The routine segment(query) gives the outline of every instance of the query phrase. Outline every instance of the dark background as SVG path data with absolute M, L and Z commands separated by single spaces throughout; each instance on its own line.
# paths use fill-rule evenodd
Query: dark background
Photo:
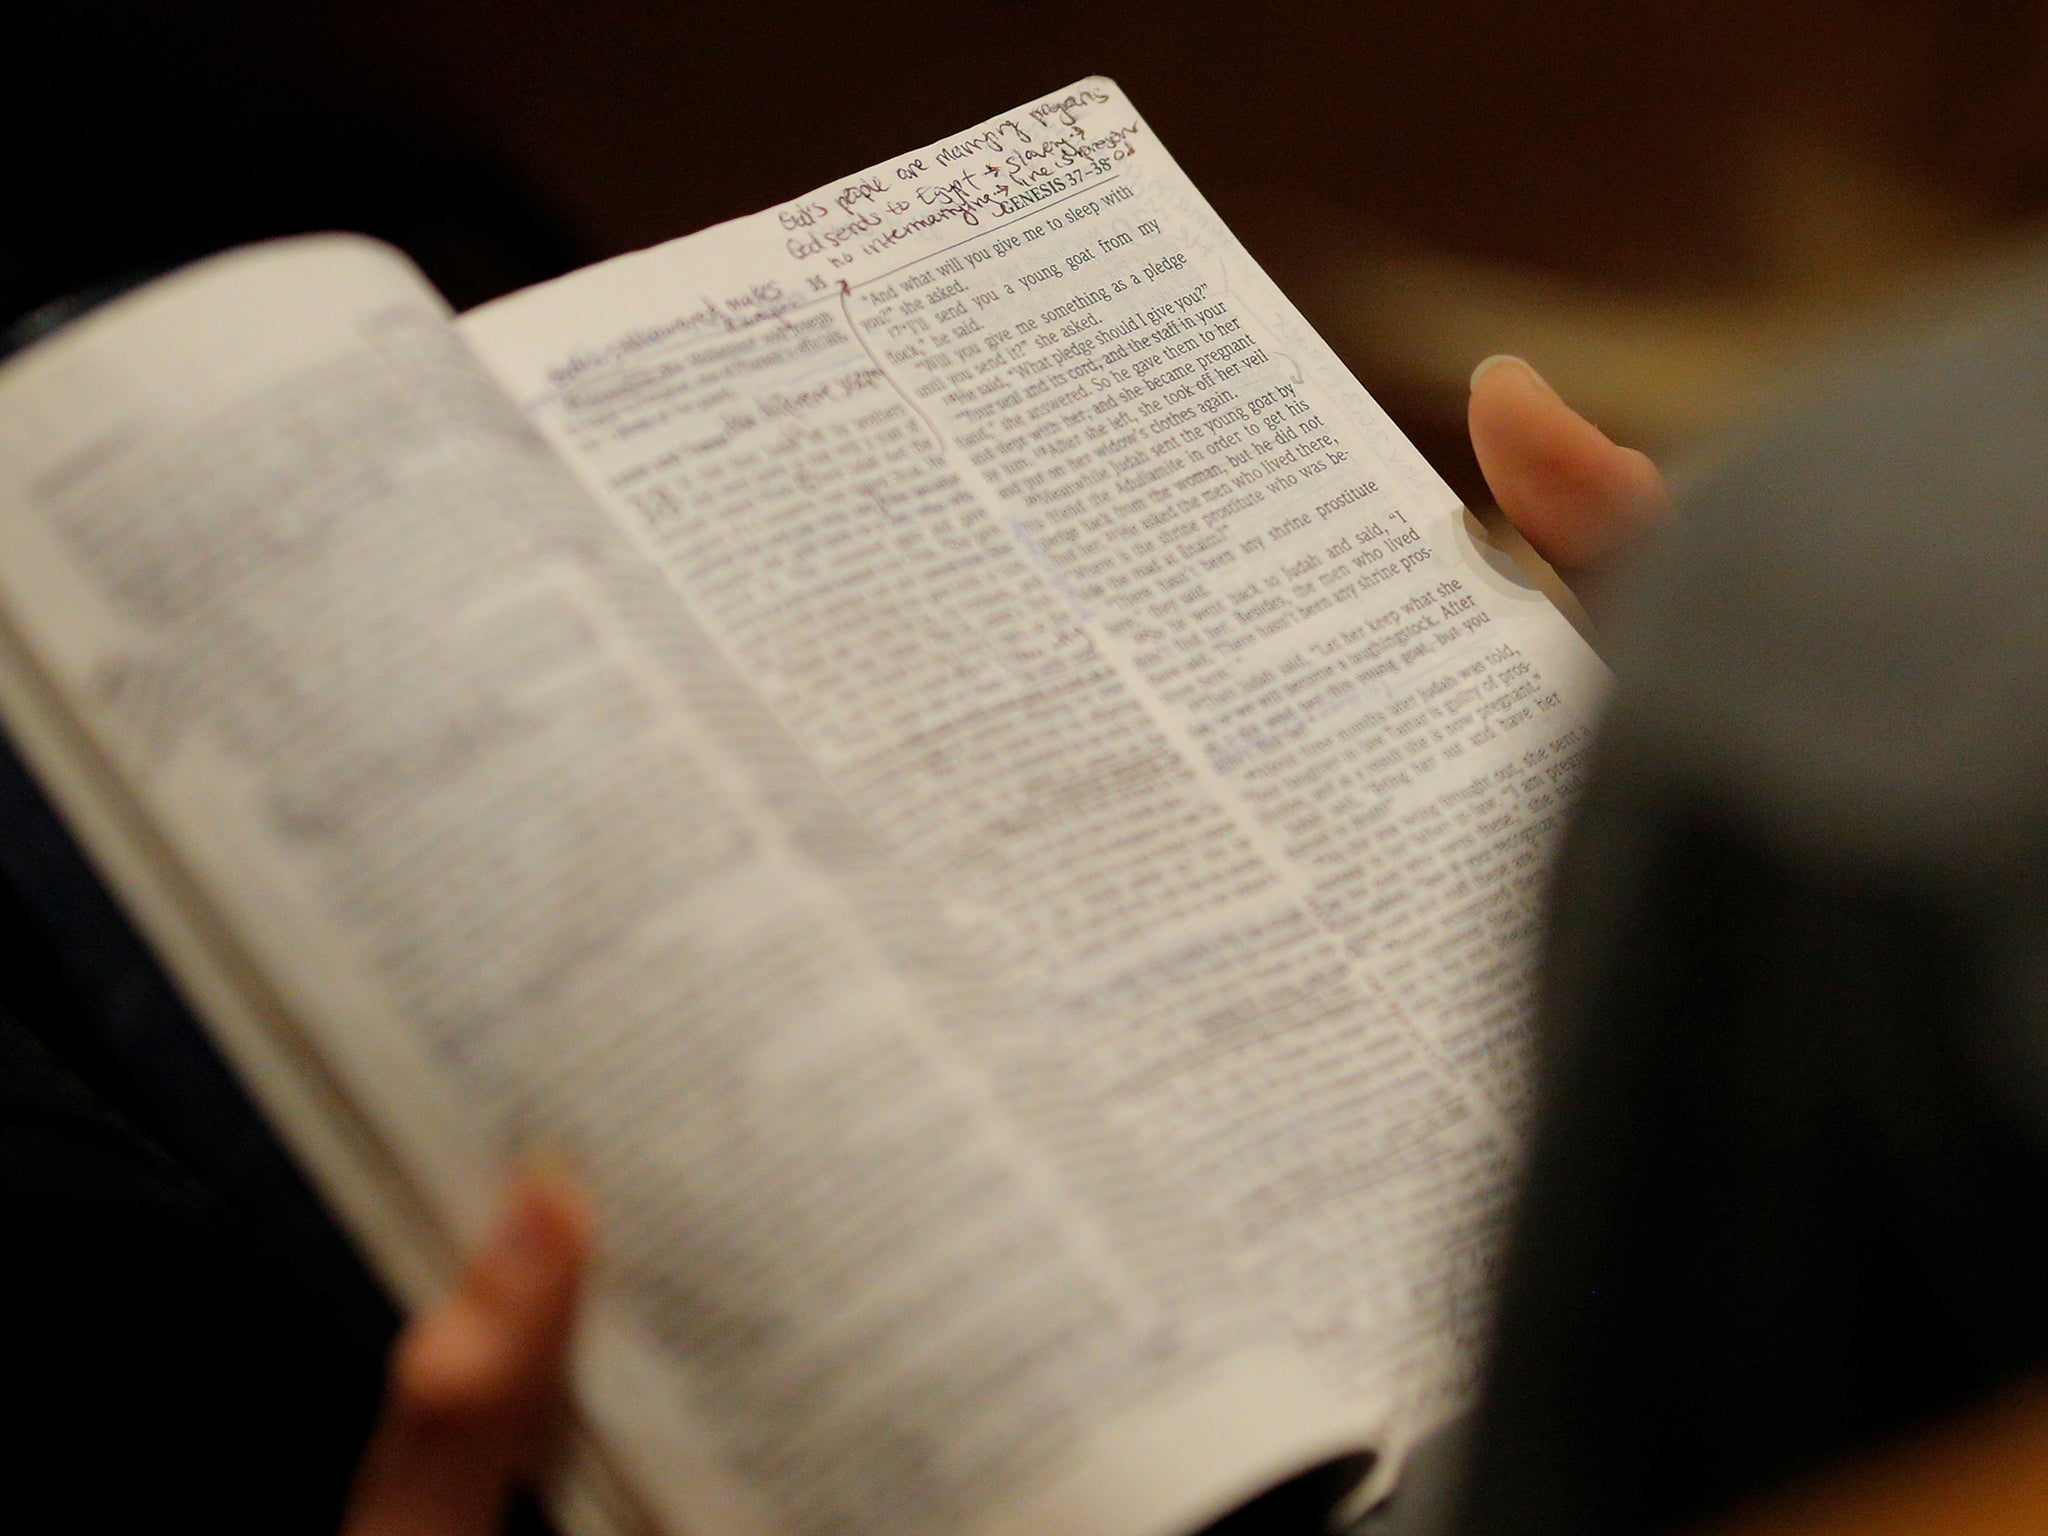
M 1481 493 L 1461 440 L 1462 379 L 1486 351 L 1522 350 L 1621 437 L 1680 453 L 1803 368 L 1846 328 L 2026 235 L 2048 199 L 2048 26 L 2036 4 L 1918 0 L 1531 0 L 1272 4 L 1144 0 L 862 0 L 845 6 L 673 0 L 378 0 L 274 8 L 229 0 L 174 6 L 78 0 L 17 18 L 7 52 L 8 213 L 0 243 L 0 310 L 13 315 L 74 288 L 251 238 L 308 228 L 364 228 L 408 248 L 459 308 L 592 260 L 749 212 L 938 137 L 1089 72 L 1113 74 L 1247 244 L 1470 499 Z

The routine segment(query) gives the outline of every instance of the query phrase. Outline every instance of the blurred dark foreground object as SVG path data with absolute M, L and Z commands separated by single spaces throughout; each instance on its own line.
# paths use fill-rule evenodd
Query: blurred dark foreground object
M 1542 1009 L 1542 1103 L 1457 1530 L 1478 1536 L 1611 1536 L 1676 1528 L 1971 1403 L 2048 1362 L 2048 583 L 2048 267 L 1962 325 L 1839 378 L 1821 405 L 1774 430 L 1691 498 L 1677 533 L 1645 561 L 1613 641 L 1620 686 L 1559 872 Z

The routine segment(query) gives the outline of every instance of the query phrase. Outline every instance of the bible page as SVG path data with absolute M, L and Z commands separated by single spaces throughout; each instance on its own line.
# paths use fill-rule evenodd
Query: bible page
M 1194 1207 L 1193 1225 L 1152 1245 L 1154 1281 L 1188 1308 L 1255 1305 L 1290 1331 L 1337 1394 L 1393 1404 L 1391 1456 L 1466 1401 L 1523 1104 L 1531 948 L 1541 879 L 1605 675 L 1558 612 L 1472 539 L 1459 502 L 1234 239 L 1113 83 L 1098 77 L 759 214 L 531 289 L 463 317 L 461 332 L 684 597 L 692 614 L 847 805 L 932 893 L 961 956 L 1023 1004 L 963 1029 L 963 1047 L 1067 1175 L 1111 1217 L 1132 1158 Z
M 454 335 L 441 302 L 397 254 L 363 240 L 326 237 L 229 254 L 125 297 L 0 368 L 0 709 L 57 800 L 255 1090 L 403 1297 L 431 1297 L 485 1221 L 504 1156 L 534 1140 L 566 1152 L 593 1187 L 603 1220 L 602 1267 L 576 1358 L 582 1450 L 560 1508 L 573 1530 L 680 1530 L 707 1536 L 1170 1535 L 1294 1472 L 1366 1444 L 1380 1418 L 1323 1382 L 1291 1336 L 1243 1310 L 1177 1308 L 1142 1235 L 1189 1225 L 1127 1183 L 1136 1211 L 1122 1229 L 1066 1187 L 1072 1177 L 1013 1106 L 1046 1092 L 1000 1091 L 944 1010 L 990 1026 L 1005 1004 L 965 972 L 913 989 L 904 968 L 950 947 L 928 904 L 698 632 L 661 576 L 600 510 Z M 1118 1127 L 1071 1100 L 1068 1137 L 1112 1147 Z

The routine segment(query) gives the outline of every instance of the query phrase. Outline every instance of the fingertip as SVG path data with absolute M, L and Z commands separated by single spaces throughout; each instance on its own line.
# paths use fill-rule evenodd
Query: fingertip
M 1526 360 L 1515 354 L 1497 353 L 1483 358 L 1473 369 L 1469 379 L 1469 389 L 1475 393 L 1480 389 L 1482 379 L 1506 369 L 1506 378 L 1519 374 L 1546 390 L 1551 388 L 1537 370 Z
M 563 1166 L 544 1159 L 525 1164 L 511 1179 L 500 1220 L 472 1268 L 479 1284 L 500 1308 L 516 1317 L 558 1313 L 573 1305 L 592 1247 L 593 1216 L 581 1182 Z
M 1531 363 L 1513 354 L 1496 354 L 1483 359 L 1474 369 L 1469 381 L 1468 419 L 1478 448 L 1482 434 L 1492 440 L 1489 446 L 1503 447 L 1553 431 L 1563 422 L 1583 422 Z
M 391 1355 L 383 1415 L 357 1478 L 346 1529 L 354 1536 L 430 1530 L 484 1533 L 496 1528 L 507 1489 L 536 1470 L 562 1399 L 564 1369 L 591 1244 L 591 1211 L 581 1183 L 564 1167 L 542 1160 L 521 1168 L 509 1181 L 502 1214 L 450 1293 L 410 1322 Z
M 512 1180 L 493 1243 L 493 1251 L 504 1258 L 527 1263 L 557 1263 L 580 1256 L 589 1246 L 592 1222 L 588 1200 L 580 1182 L 566 1166 L 547 1159 L 537 1159 L 524 1164 Z
M 1592 423 L 1572 409 L 1535 368 L 1521 358 L 1504 354 L 1484 359 L 1472 374 L 1467 424 L 1479 466 L 1500 509 L 1546 560 L 1566 572 L 1599 562 L 1637 536 L 1667 505 L 1661 476 L 1645 454 L 1617 446 Z
M 573 1318 L 591 1242 L 591 1215 L 581 1184 L 564 1169 L 538 1164 L 524 1167 L 510 1179 L 502 1211 L 492 1232 L 471 1259 L 453 1293 L 415 1319 L 397 1345 L 392 1371 L 394 1395 L 425 1413 L 443 1415 L 488 1411 L 495 1400 L 521 1392 L 527 1380 L 557 1371 Z
M 520 1176 L 523 1184 L 531 1190 L 532 1197 L 546 1212 L 546 1219 L 563 1246 L 587 1253 L 593 1245 L 595 1220 L 588 1187 L 569 1161 L 561 1155 L 545 1149 L 524 1159 Z
M 1669 509 L 1670 494 L 1662 472 L 1648 454 L 1639 449 L 1624 447 L 1619 449 L 1625 460 L 1634 481 L 1633 499 L 1638 511 L 1646 515 L 1655 515 Z

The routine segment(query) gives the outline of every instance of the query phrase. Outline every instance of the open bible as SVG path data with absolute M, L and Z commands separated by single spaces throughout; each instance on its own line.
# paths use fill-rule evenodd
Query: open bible
M 454 316 L 398 253 L 349 235 L 295 240 L 217 256 L 105 305 L 0 367 L 0 710 L 21 751 L 279 1130 L 400 1297 L 431 1297 L 486 1218 L 507 1152 L 543 1142 L 574 1160 L 604 1214 L 603 1262 L 574 1365 L 574 1445 L 553 1497 L 566 1528 L 721 1536 L 1176 1536 L 1313 1467 L 1372 1497 L 1467 1396 L 1524 1102 L 1527 989 L 1538 888 L 1603 677 L 1573 629 L 1474 534 L 1463 508 L 1232 237 L 1112 83 L 1095 78 L 801 199 Z

